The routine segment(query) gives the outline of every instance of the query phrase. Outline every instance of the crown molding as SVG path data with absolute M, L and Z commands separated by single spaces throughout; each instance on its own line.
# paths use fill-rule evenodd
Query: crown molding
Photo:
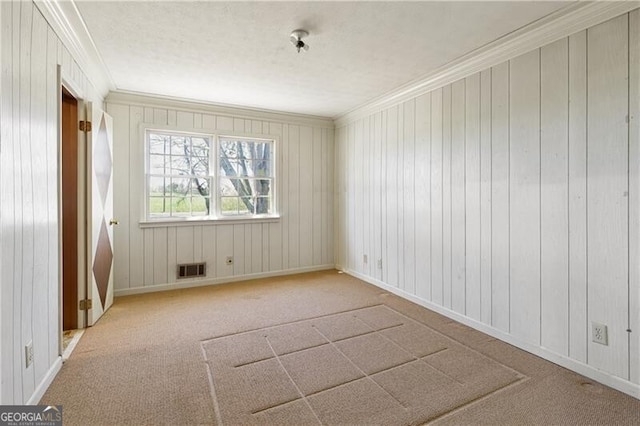
M 34 3 L 50 26 L 68 50 L 88 79 L 92 83 L 100 97 L 104 97 L 111 90 L 115 89 L 115 85 L 74 1 L 70 0 L 34 0 Z
M 128 91 L 111 91 L 105 99 L 106 103 L 170 109 L 174 109 L 191 112 L 230 116 L 237 118 L 271 121 L 294 124 L 328 128 L 333 129 L 334 125 L 332 118 L 262 109 L 181 98 L 159 95 Z
M 406 101 L 528 52 L 633 10 L 640 7 L 640 1 L 606 1 L 584 2 L 580 1 L 570 5 L 502 37 L 451 62 L 420 78 L 412 81 L 371 101 L 333 118 L 337 129 L 353 121 Z

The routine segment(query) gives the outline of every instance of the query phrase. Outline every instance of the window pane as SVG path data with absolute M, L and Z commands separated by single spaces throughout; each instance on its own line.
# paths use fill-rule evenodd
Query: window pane
M 271 213 L 271 198 L 269 197 L 257 197 L 256 202 L 256 214 L 267 214 Z
M 194 135 L 178 135 L 148 132 L 148 155 L 147 159 L 149 166 L 149 185 L 147 189 L 148 199 L 148 214 L 153 217 L 174 216 L 201 216 L 211 214 L 210 206 L 211 194 L 211 181 L 209 168 L 211 148 L 211 139 L 204 136 Z
M 272 168 L 270 160 L 254 160 L 252 167 L 253 169 L 253 176 L 260 177 L 272 177 Z
M 273 142 L 254 142 L 254 146 L 253 150 L 254 154 L 252 158 L 255 160 L 266 160 L 268 161 L 272 159 L 272 148 Z
M 185 178 L 172 178 L 170 183 L 169 192 L 174 198 L 185 197 L 189 194 L 191 186 L 191 179 Z
M 169 157 L 162 155 L 150 155 L 149 164 L 149 174 L 169 174 L 170 169 L 169 168 L 169 164 L 167 164 Z
M 167 190 L 167 194 L 169 192 L 167 186 L 169 179 L 162 177 L 151 177 L 149 180 L 149 196 L 165 196 L 165 190 Z
M 171 136 L 170 146 L 170 150 L 171 154 L 176 155 L 185 155 L 189 151 L 185 152 L 185 148 L 188 142 L 184 136 Z
M 221 197 L 221 204 L 220 208 L 222 214 L 227 215 L 234 214 L 238 214 L 239 197 Z
M 225 158 L 234 159 L 239 157 L 239 146 L 236 141 L 225 139 L 220 139 L 220 152 L 219 154 L 221 158 Z
M 249 213 L 253 214 L 255 210 L 254 203 L 254 199 L 251 197 L 241 197 L 239 206 L 238 210 L 239 214 L 249 214 Z
M 194 155 L 205 156 L 209 156 L 209 139 L 201 137 L 192 137 L 191 139 Z
M 186 216 L 191 216 L 191 201 L 190 197 L 177 195 L 172 198 L 172 211 L 173 215 Z
M 267 179 L 254 179 L 251 183 L 253 194 L 257 196 L 266 196 L 270 195 L 272 191 L 272 187 L 271 180 Z
M 238 193 L 234 185 L 234 183 L 237 185 L 237 182 L 232 182 L 230 179 L 220 179 L 220 195 L 224 197 L 225 196 L 238 196 Z
M 192 186 L 194 190 L 194 194 L 196 191 L 198 195 L 206 197 L 210 196 L 210 184 L 209 179 L 199 178 L 193 178 L 192 181 Z
M 209 199 L 199 195 L 194 195 L 191 200 L 192 206 L 192 215 L 197 216 L 208 215 L 210 212 Z
M 239 171 L 241 167 L 238 160 L 225 158 L 220 158 L 220 175 L 225 176 L 232 177 L 239 176 Z
M 171 199 L 163 197 L 150 197 L 148 206 L 150 215 L 153 216 L 158 216 L 160 217 L 165 216 L 169 216 L 171 211 Z
M 151 133 L 149 135 L 149 152 L 152 154 L 165 154 L 168 150 L 168 143 L 170 138 L 168 136 Z

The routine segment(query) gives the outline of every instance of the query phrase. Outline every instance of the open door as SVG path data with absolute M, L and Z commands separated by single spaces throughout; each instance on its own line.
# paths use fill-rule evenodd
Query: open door
M 113 144 L 112 118 L 108 115 L 97 105 L 90 102 L 87 106 L 87 206 L 88 227 L 87 232 L 88 267 L 87 296 L 90 304 L 87 308 L 87 325 L 94 325 L 113 303 L 113 226 L 118 224 L 113 217 Z

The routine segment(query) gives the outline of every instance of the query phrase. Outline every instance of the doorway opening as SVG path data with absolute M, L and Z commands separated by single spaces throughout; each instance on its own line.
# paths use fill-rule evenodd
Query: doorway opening
M 79 281 L 78 266 L 80 258 L 78 247 L 79 236 L 78 229 L 78 192 L 79 184 L 78 163 L 79 159 L 78 140 L 78 101 L 63 85 L 62 89 L 61 116 L 61 199 L 62 206 L 61 223 L 62 255 L 62 319 L 63 331 L 78 329 L 78 289 Z

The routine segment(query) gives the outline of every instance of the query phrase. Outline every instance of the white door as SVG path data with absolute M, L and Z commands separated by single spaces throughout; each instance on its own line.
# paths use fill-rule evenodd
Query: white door
M 87 325 L 94 325 L 113 303 L 113 226 L 118 224 L 113 217 L 113 142 L 112 119 L 97 104 L 89 103 L 87 107 L 87 121 L 91 123 L 91 131 L 87 133 L 87 186 L 88 190 L 87 203 L 87 216 L 89 220 L 87 232 L 88 266 L 87 297 L 91 302 L 91 307 L 88 311 L 87 318 Z

